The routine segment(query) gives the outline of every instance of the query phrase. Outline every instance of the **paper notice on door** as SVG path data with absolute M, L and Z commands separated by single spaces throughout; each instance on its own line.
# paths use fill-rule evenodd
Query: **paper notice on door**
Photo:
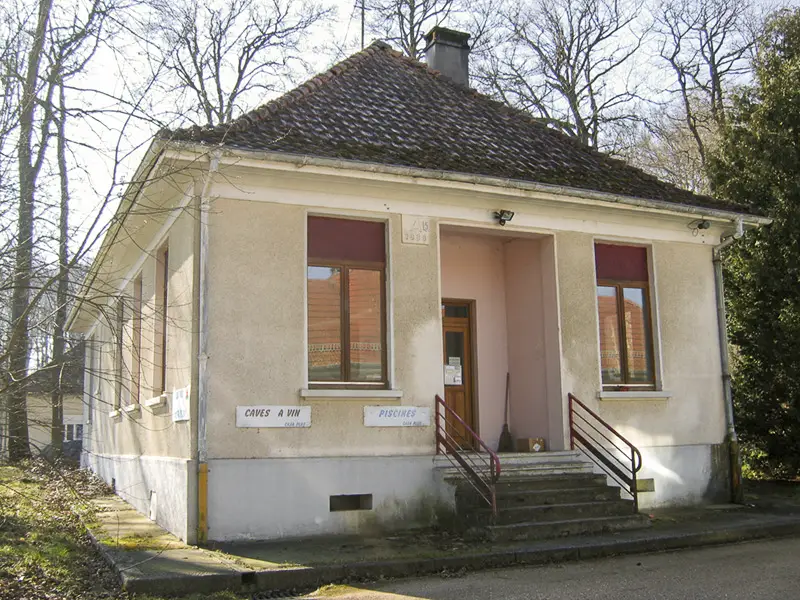
M 461 364 L 461 357 L 453 356 L 449 357 L 448 358 L 448 364 L 452 366 L 460 366 Z
M 462 385 L 462 365 L 444 365 L 444 381 L 445 385 Z

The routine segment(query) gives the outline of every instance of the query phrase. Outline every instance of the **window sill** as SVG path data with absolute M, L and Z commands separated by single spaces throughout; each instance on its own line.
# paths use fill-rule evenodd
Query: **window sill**
M 125 405 L 122 409 L 125 413 L 132 414 L 140 414 L 141 410 L 141 405 L 137 403 Z
M 627 391 L 602 391 L 597 393 L 597 398 L 601 400 L 643 400 L 650 399 L 659 400 L 670 399 L 673 394 L 669 391 L 652 391 L 654 390 L 640 391 L 631 390 Z
M 109 418 L 113 419 L 117 419 L 121 417 L 122 413 L 119 409 L 113 409 L 109 414 Z
M 376 398 L 399 399 L 403 397 L 403 390 L 371 389 L 325 389 L 317 388 L 311 389 L 305 388 L 300 390 L 300 396 L 304 398 L 342 398 L 347 399 Z
M 144 401 L 144 405 L 149 408 L 153 408 L 160 407 L 166 405 L 167 399 L 167 394 L 162 394 L 155 397 Z

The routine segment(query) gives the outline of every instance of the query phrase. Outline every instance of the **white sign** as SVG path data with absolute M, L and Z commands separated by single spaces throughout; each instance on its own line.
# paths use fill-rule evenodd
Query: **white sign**
M 429 245 L 430 237 L 430 219 L 425 217 L 418 217 L 402 215 L 402 242 L 409 244 Z
M 172 418 L 173 422 L 188 421 L 190 418 L 190 386 L 179 389 L 174 389 L 172 393 Z
M 448 365 L 450 364 L 444 366 L 444 381 L 445 385 L 462 385 L 462 365 Z
M 425 407 L 403 406 L 364 406 L 364 425 L 367 427 L 425 427 L 430 426 L 430 408 Z
M 311 406 L 281 405 L 262 405 L 258 406 L 236 406 L 236 427 L 241 428 L 303 428 L 311 426 Z

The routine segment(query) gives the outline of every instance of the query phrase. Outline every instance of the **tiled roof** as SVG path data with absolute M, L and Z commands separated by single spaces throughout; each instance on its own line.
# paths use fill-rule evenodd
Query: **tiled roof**
M 165 138 L 251 150 L 287 153 L 481 175 L 562 186 L 694 206 L 744 211 L 743 207 L 737 207 L 672 186 L 625 163 L 585 147 L 574 140 L 541 124 L 524 112 L 506 106 L 454 82 L 420 63 L 403 56 L 384 43 L 378 41 L 290 92 L 246 114 L 229 124 L 210 128 L 194 127 L 160 134 Z

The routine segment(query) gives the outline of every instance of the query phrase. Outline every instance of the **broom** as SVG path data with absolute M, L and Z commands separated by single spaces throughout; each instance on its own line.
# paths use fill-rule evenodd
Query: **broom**
M 514 445 L 513 438 L 510 432 L 508 423 L 509 417 L 509 413 L 510 373 L 507 373 L 506 384 L 505 407 L 505 419 L 498 445 L 498 452 L 514 452 Z

